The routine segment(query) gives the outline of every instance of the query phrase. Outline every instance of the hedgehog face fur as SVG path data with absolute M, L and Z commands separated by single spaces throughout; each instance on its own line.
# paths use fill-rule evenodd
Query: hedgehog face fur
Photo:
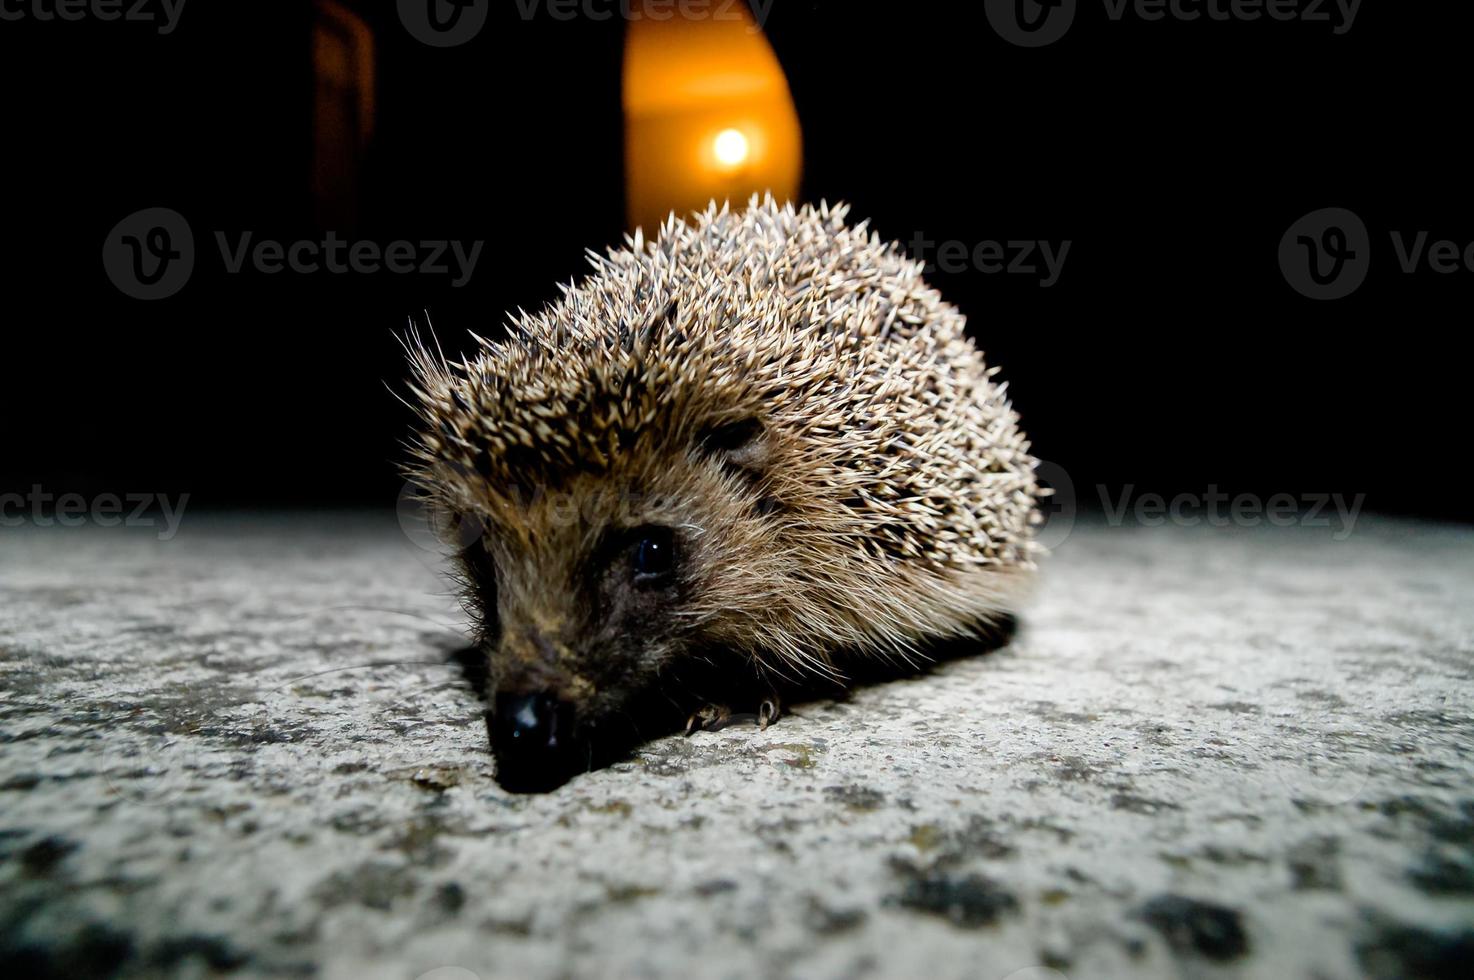
M 845 207 L 791 207 L 754 199 L 744 212 L 713 206 L 687 223 L 671 218 L 652 242 L 636 233 L 623 249 L 591 258 L 595 272 L 540 314 L 517 317 L 505 339 L 456 364 L 412 344 L 413 390 L 421 420 L 409 474 L 437 514 L 471 521 L 485 533 L 460 554 L 467 601 L 488 661 L 493 745 L 505 785 L 553 786 L 627 740 L 653 703 L 684 713 L 808 677 L 844 678 L 846 660 L 914 657 L 934 642 L 976 635 L 1017 606 L 1037 557 L 1035 461 L 993 371 L 963 332 L 964 318 L 921 280 L 921 266 L 861 226 L 845 225 Z M 725 710 L 713 707 L 692 717 L 711 720 Z

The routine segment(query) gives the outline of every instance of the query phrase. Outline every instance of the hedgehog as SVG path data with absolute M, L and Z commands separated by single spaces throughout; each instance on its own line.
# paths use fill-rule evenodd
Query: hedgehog
M 1016 615 L 1040 556 L 1037 464 L 996 371 L 964 332 L 964 316 L 922 280 L 924 267 L 836 206 L 782 204 L 754 197 L 744 209 L 713 205 L 683 221 L 673 214 L 650 240 L 638 229 L 608 254 L 588 252 L 592 272 L 536 315 L 518 311 L 497 341 L 474 334 L 474 353 L 454 362 L 410 332 L 410 393 L 416 419 L 405 475 L 455 546 L 455 569 L 485 677 L 489 731 L 498 781 L 508 789 L 547 790 L 657 732 L 721 727 L 740 709 L 765 729 L 795 692 L 818 680 L 841 689 L 869 663 L 915 668 L 943 643 L 980 639 Z

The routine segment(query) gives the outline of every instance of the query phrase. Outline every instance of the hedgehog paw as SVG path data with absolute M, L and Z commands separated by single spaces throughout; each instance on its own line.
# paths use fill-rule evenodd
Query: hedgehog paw
M 725 705 L 708 704 L 690 716 L 686 724 L 685 734 L 689 736 L 696 731 L 704 730 L 717 731 L 726 724 L 731 717 L 731 710 Z
M 772 723 L 778 720 L 782 714 L 782 703 L 776 694 L 772 694 L 760 704 L 758 712 L 758 723 L 760 730 L 765 730 Z

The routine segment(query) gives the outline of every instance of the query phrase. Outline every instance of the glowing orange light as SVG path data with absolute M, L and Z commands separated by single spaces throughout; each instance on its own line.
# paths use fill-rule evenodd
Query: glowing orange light
M 740 166 L 749 158 L 749 143 L 746 137 L 740 130 L 729 128 L 719 133 L 714 140 L 714 151 L 718 163 L 729 169 L 734 169 Z
M 623 96 L 626 124 L 627 207 L 630 224 L 652 233 L 671 211 L 683 216 L 715 200 L 741 205 L 754 193 L 771 192 L 780 202 L 797 197 L 801 166 L 801 136 L 798 118 L 785 77 L 772 50 L 744 4 L 711 7 L 721 16 L 634 19 L 628 26 L 623 77 Z

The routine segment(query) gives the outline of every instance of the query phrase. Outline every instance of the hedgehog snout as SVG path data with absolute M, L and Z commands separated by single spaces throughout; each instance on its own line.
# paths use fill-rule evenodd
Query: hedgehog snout
M 567 781 L 576 771 L 581 758 L 581 738 L 576 727 L 574 706 L 550 693 L 538 692 L 527 694 L 502 693 L 496 696 L 490 723 L 492 748 L 497 762 L 497 781 L 506 789 L 516 792 L 541 792 L 553 789 Z

